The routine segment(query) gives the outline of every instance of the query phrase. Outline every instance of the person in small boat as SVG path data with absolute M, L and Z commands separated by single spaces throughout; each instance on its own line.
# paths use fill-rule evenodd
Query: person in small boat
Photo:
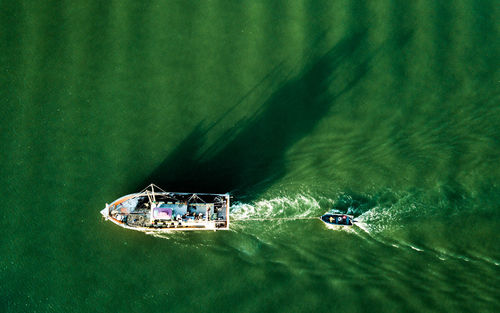
M 334 219 L 333 216 L 330 216 L 329 218 L 329 222 L 332 223 L 334 223 Z

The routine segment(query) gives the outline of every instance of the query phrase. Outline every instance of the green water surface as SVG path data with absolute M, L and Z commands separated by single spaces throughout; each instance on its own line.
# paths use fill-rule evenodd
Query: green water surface
M 489 0 L 395 1 L 85 1 L 0 1 L 0 189 L 1 193 L 0 246 L 0 312 L 500 312 L 500 39 L 500 6 Z M 234 197 L 232 230 L 154 236 L 128 230 L 102 220 L 99 212 L 107 202 L 140 190 L 152 182 L 169 191 L 231 192 Z M 355 214 L 363 226 L 343 231 L 327 230 L 319 220 L 243 221 L 247 218 L 316 217 L 331 209 Z

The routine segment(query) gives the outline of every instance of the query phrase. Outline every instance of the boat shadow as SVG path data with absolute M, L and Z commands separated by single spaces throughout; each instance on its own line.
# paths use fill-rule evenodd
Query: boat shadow
M 200 151 L 207 139 L 207 132 L 213 125 L 207 126 L 201 121 L 165 160 L 145 179 L 137 186 L 139 190 L 150 183 L 154 183 L 169 191 L 192 191 L 221 193 L 230 192 L 242 200 L 249 201 L 257 197 L 274 183 L 285 175 L 285 154 L 292 145 L 312 132 L 317 124 L 335 105 L 337 99 L 357 85 L 367 72 L 372 55 L 366 50 L 366 32 L 357 32 L 339 42 L 320 57 L 314 61 L 297 75 L 286 80 L 265 100 L 251 117 L 241 120 L 233 127 L 224 132 L 207 150 Z

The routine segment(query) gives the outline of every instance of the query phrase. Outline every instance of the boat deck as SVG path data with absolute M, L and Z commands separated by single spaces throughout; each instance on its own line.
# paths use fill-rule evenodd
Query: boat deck
M 216 230 L 229 228 L 229 194 L 204 194 L 182 193 L 155 192 L 145 193 L 142 192 L 125 196 L 116 200 L 109 205 L 101 212 L 105 218 L 125 228 L 147 231 L 164 230 L 200 230 L 205 229 Z
M 328 225 L 345 226 L 353 226 L 354 218 L 352 215 L 340 214 L 326 213 L 320 218 L 324 223 Z

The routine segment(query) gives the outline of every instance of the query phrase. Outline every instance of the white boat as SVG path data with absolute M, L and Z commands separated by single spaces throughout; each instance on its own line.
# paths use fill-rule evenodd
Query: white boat
M 225 230 L 229 229 L 229 216 L 230 194 L 194 193 L 166 192 L 155 185 L 151 184 L 143 190 L 137 193 L 126 195 L 116 200 L 109 204 L 100 212 L 104 218 L 124 228 L 147 232 L 163 232 L 178 231 L 201 230 Z

